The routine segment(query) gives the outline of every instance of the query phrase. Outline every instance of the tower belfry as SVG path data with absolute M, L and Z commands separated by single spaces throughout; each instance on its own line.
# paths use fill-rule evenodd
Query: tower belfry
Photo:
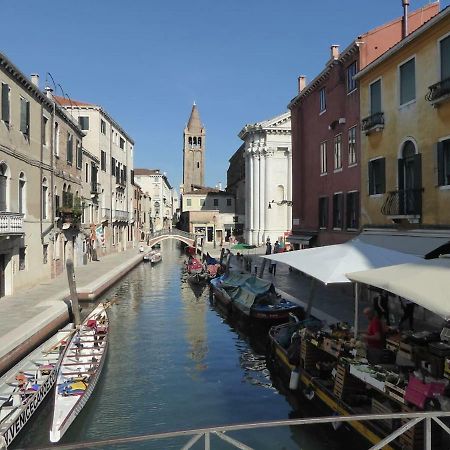
M 187 125 L 184 130 L 183 159 L 183 192 L 190 192 L 193 190 L 193 186 L 204 186 L 205 150 L 205 130 L 201 122 L 197 106 L 194 102 L 190 116 Z

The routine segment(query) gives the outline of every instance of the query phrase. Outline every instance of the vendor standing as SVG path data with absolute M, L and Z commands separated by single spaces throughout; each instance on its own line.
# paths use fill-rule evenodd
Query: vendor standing
M 363 312 L 367 318 L 369 322 L 365 338 L 367 345 L 367 349 L 383 349 L 384 345 L 384 339 L 383 326 L 381 321 L 379 317 L 375 313 L 373 308 L 366 307 Z

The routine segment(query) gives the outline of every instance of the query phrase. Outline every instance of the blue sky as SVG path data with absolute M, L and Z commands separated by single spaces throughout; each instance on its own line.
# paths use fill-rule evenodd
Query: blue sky
M 136 141 L 135 167 L 158 168 L 166 172 L 172 185 L 178 187 L 182 179 L 182 136 L 192 105 L 195 100 L 207 132 L 206 184 L 214 187 L 220 180 L 225 187 L 228 160 L 241 143 L 237 135 L 245 124 L 264 120 L 284 112 L 290 99 L 296 95 L 297 75 L 304 74 L 310 80 L 321 71 L 328 58 L 330 44 L 339 44 L 342 50 L 358 35 L 402 14 L 401 0 L 323 0 L 319 1 L 285 0 L 175 0 L 167 1 L 145 0 L 81 0 L 75 1 L 48 0 L 19 2 L 2 0 L 1 4 L 2 18 L 2 51 L 26 74 L 40 73 L 42 88 L 48 71 L 72 98 L 102 105 Z M 427 4 L 429 0 L 411 0 L 411 10 Z M 441 7 L 448 6 L 450 0 L 441 1 Z

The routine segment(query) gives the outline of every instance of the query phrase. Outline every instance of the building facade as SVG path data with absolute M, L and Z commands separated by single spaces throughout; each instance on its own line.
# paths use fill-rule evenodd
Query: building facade
M 362 121 L 362 198 L 361 215 L 363 223 L 371 227 L 396 229 L 412 235 L 449 235 L 450 224 L 450 9 L 447 8 L 413 32 L 358 74 L 361 93 L 361 112 L 365 117 Z
M 269 120 L 247 125 L 240 131 L 239 136 L 244 142 L 242 151 L 245 159 L 245 210 L 244 241 L 252 245 L 261 245 L 269 238 L 274 242 L 280 239 L 284 240 L 290 233 L 292 221 L 292 169 L 291 134 L 291 113 L 285 113 Z
M 101 208 L 100 221 L 91 224 L 97 230 L 92 244 L 100 255 L 112 252 L 124 251 L 127 247 L 135 244 L 132 237 L 136 235 L 133 219 L 133 199 L 134 191 L 131 183 L 134 155 L 134 141 L 110 115 L 101 106 L 55 96 L 57 101 L 79 124 L 85 135 L 83 143 L 86 149 L 100 161 L 100 167 L 97 184 L 99 208 Z
M 183 141 L 183 184 L 182 193 L 191 192 L 195 186 L 203 186 L 205 170 L 206 131 L 201 122 L 199 112 L 195 102 L 192 108 L 190 117 L 184 130 Z
M 401 17 L 386 24 L 359 36 L 341 54 L 337 45 L 331 46 L 330 58 L 326 64 L 324 70 L 307 85 L 304 77 L 299 77 L 299 93 L 289 104 L 292 114 L 293 170 L 295 174 L 293 194 L 293 234 L 291 240 L 296 248 L 340 243 L 352 238 L 360 231 L 361 173 L 360 90 L 354 76 L 361 70 L 379 57 L 401 39 L 403 22 Z M 407 18 L 411 29 L 415 29 L 438 12 L 439 6 L 436 2 L 411 13 Z

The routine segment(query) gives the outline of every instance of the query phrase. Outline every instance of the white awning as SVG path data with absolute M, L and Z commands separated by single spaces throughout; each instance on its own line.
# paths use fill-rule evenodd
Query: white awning
M 364 243 L 358 239 L 353 240 L 340 244 L 306 249 L 263 256 L 265 258 L 290 265 L 294 268 L 319 280 L 326 284 L 335 283 L 346 283 L 350 282 L 349 278 L 345 275 L 348 273 L 405 263 L 418 263 L 424 260 L 412 255 Z
M 434 313 L 439 315 L 446 320 L 450 320 L 450 258 L 436 258 L 438 259 L 424 260 L 414 263 L 409 263 L 352 273 L 347 273 L 348 278 L 354 281 L 378 287 L 404 298 L 412 301 Z
M 287 241 L 295 243 L 307 244 L 309 245 L 310 240 L 314 237 L 310 235 L 289 235 L 286 239 Z

